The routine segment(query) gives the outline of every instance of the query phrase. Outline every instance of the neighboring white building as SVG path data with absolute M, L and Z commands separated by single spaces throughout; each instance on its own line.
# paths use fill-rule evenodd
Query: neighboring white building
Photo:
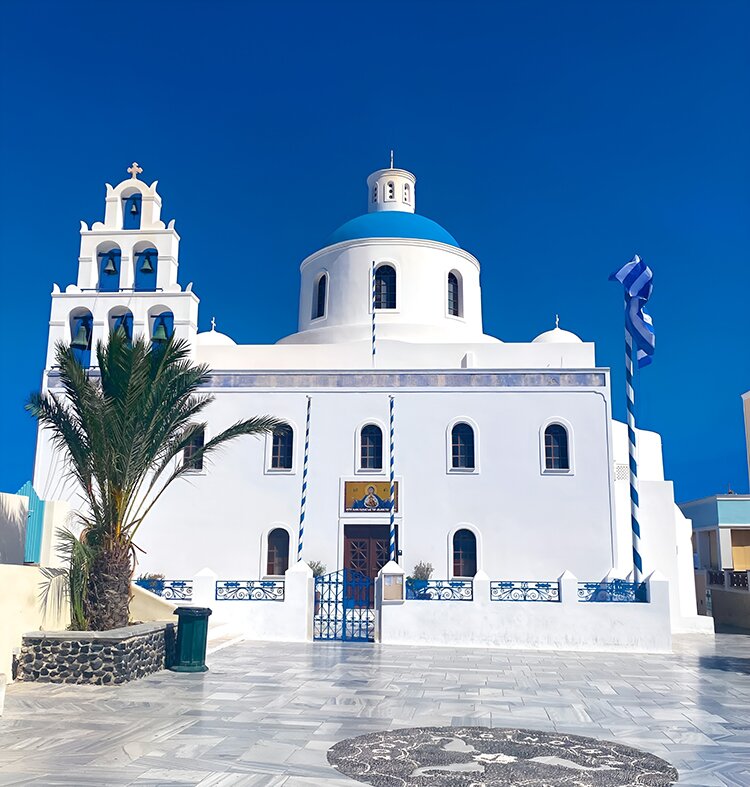
M 160 219 L 161 199 L 155 188 L 139 181 L 135 164 L 128 180 L 107 189 L 105 222 L 82 226 L 77 284 L 54 290 L 44 386 L 54 387 L 54 343 L 74 340 L 85 360 L 88 348 L 118 325 L 153 337 L 173 333 L 191 342 L 195 360 L 211 366 L 210 392 L 217 397 L 207 412 L 208 433 L 252 415 L 270 414 L 284 420 L 289 428 L 263 440 L 243 439 L 232 444 L 208 473 L 197 469 L 194 484 L 173 484 L 139 535 L 139 570 L 188 579 L 206 567 L 224 580 L 279 578 L 296 558 L 307 402 L 310 398 L 309 470 L 303 558 L 324 563 L 329 572 L 351 567 L 373 578 L 388 559 L 389 396 L 394 400 L 398 562 L 408 573 L 419 560 L 431 563 L 440 580 L 489 575 L 490 580 L 555 581 L 565 570 L 587 582 L 628 575 L 632 568 L 626 429 L 612 419 L 609 369 L 597 366 L 594 344 L 556 326 L 526 343 L 506 343 L 483 332 L 479 261 L 438 224 L 416 213 L 416 179 L 409 171 L 391 168 L 376 171 L 367 180 L 368 212 L 340 226 L 321 249 L 302 260 L 298 331 L 273 345 L 241 345 L 215 330 L 197 333 L 199 298 L 178 283 L 178 233 Z M 640 433 L 642 551 L 645 574 L 658 570 L 669 580 L 672 630 L 701 628 L 696 615 L 689 523 L 675 506 L 672 483 L 664 479 L 659 435 Z M 33 482 L 44 489 L 64 468 L 41 432 Z M 372 351 L 373 303 L 377 353 Z

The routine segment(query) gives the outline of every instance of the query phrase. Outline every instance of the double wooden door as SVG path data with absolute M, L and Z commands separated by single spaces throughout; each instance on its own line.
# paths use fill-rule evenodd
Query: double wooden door
M 390 529 L 388 525 L 344 525 L 344 568 L 358 572 L 374 580 L 380 570 L 389 560 Z

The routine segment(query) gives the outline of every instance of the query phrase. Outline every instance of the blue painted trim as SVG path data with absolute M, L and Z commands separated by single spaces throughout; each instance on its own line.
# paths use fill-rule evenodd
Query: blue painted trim
M 141 226 L 142 202 L 142 195 L 138 192 L 123 199 L 123 229 L 128 230 L 138 230 Z M 136 212 L 134 213 L 132 209 L 135 204 Z

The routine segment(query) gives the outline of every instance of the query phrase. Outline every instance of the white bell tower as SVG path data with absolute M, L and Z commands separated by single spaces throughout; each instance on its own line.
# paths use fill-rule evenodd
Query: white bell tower
M 156 189 L 157 181 L 148 185 L 137 178 L 144 170 L 135 162 L 126 170 L 131 176 L 114 187 L 106 183 L 104 222 L 81 222 L 77 282 L 66 287 L 63 293 L 55 283 L 53 291 L 46 369 L 54 364 L 56 342 L 71 343 L 81 354 L 82 361 L 93 367 L 96 363 L 95 349 L 97 341 L 106 339 L 111 330 L 123 327 L 130 336 L 143 335 L 155 342 L 171 334 L 193 342 L 197 333 L 198 299 L 192 292 L 192 284 L 184 292 L 177 281 L 180 237 L 175 229 L 173 219 L 166 225 L 161 219 L 162 200 Z

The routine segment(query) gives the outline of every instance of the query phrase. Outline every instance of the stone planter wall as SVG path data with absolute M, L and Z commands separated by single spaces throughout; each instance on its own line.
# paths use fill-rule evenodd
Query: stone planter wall
M 173 656 L 176 630 L 175 623 L 155 622 L 136 625 L 104 632 L 65 631 L 61 632 L 35 632 L 24 635 L 19 663 L 18 680 L 25 681 L 105 685 L 120 684 L 140 678 L 163 669 Z

